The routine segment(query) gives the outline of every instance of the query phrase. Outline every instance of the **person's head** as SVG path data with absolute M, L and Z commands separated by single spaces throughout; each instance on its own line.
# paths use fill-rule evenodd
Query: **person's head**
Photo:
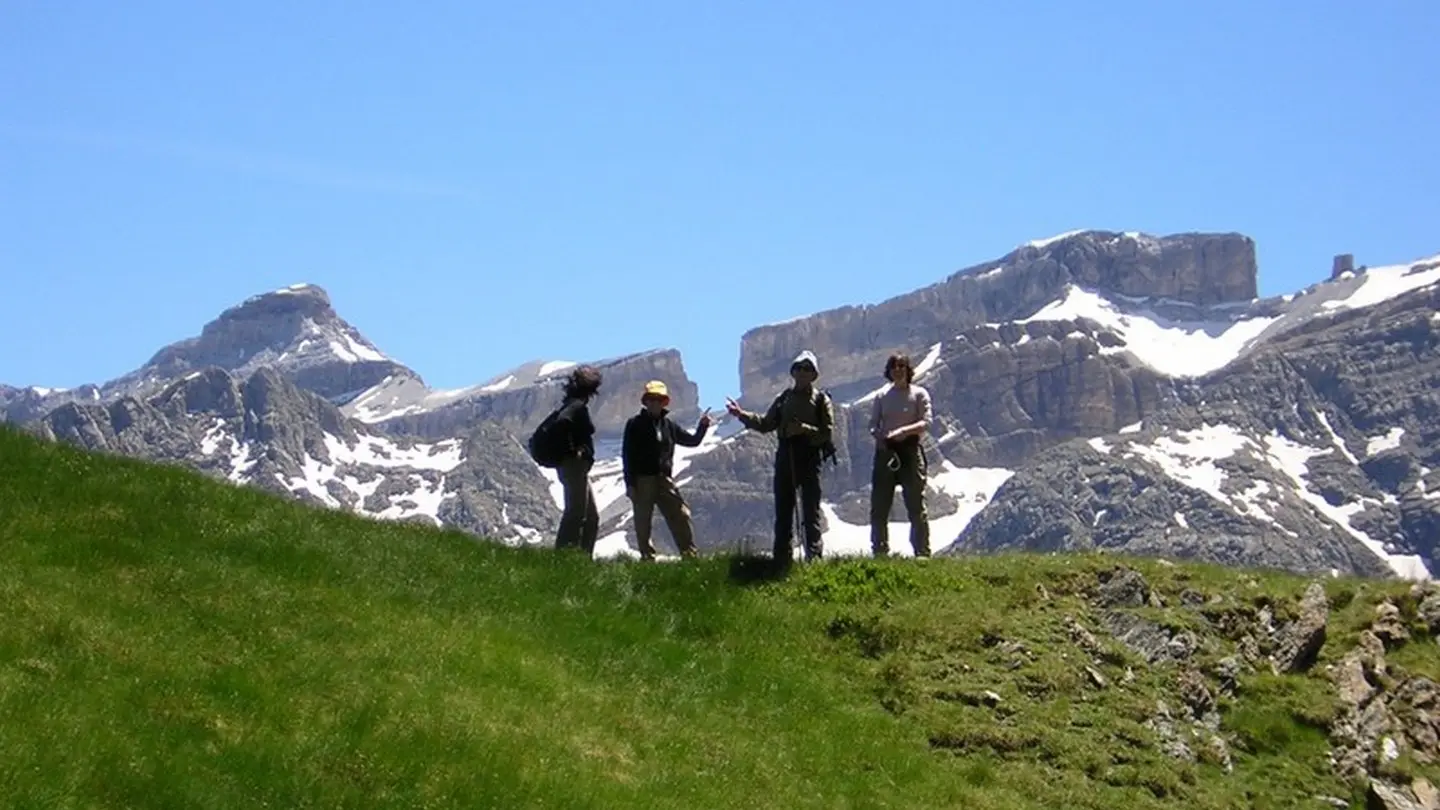
M 803 387 L 813 384 L 819 375 L 817 357 L 811 352 L 807 350 L 798 354 L 792 362 L 790 369 L 790 375 L 796 384 Z
M 893 354 L 888 358 L 885 366 L 884 375 L 887 380 L 899 386 L 908 386 L 914 379 L 914 369 L 910 357 L 902 353 Z
M 657 417 L 663 413 L 670 403 L 667 386 L 663 381 L 653 380 L 645 384 L 641 399 L 641 404 L 652 416 Z
M 602 381 L 602 375 L 600 371 L 592 366 L 582 365 L 571 372 L 564 385 L 564 394 L 567 399 L 580 399 L 588 401 L 598 392 Z

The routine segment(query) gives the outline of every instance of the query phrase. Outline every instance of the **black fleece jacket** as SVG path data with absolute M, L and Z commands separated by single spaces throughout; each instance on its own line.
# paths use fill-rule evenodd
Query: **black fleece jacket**
M 556 420 L 565 432 L 568 439 L 568 454 L 577 454 L 588 461 L 594 462 L 595 452 L 593 437 L 595 429 L 588 407 L 588 402 L 581 399 L 570 399 L 564 403 Z
M 708 426 L 691 433 L 678 425 L 668 417 L 668 411 L 662 411 L 658 419 L 651 416 L 647 410 L 642 410 L 626 422 L 623 436 L 622 449 L 623 479 L 627 486 L 633 485 L 636 475 L 672 475 L 674 450 L 677 445 L 689 447 L 699 446 L 708 431 Z

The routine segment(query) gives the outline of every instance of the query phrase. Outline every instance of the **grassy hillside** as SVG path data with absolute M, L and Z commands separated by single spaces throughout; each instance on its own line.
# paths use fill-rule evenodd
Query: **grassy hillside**
M 1306 673 L 1276 676 L 1261 666 L 1241 674 L 1235 696 L 1224 696 L 1210 673 L 1236 646 L 1219 625 L 1273 603 L 1278 622 L 1293 614 L 1305 580 L 1131 559 L 1160 602 L 1128 613 L 1202 638 L 1192 667 L 1152 664 L 1104 632 L 1095 590 L 1115 558 L 1010 556 L 956 561 L 831 561 L 778 575 L 760 561 L 717 559 L 691 564 L 598 563 L 548 550 L 511 550 L 460 535 L 351 517 L 228 486 L 179 469 L 87 454 L 0 430 L 0 803 L 7 807 L 927 808 L 1300 807 L 1322 794 L 1362 802 L 1328 767 L 1326 731 L 1338 708 L 1323 668 L 1352 647 L 1385 593 L 1402 605 L 1415 638 L 1390 653 L 1390 670 L 1440 675 L 1439 659 L 1404 583 L 1324 582 L 1334 610 L 1320 661 Z M 1223 745 L 1192 741 L 1193 760 L 1172 756 L 1153 722 L 1158 699 L 1182 714 L 1189 671 L 1215 691 Z M 1410 773 L 1428 767 L 1402 756 L 1391 767 Z

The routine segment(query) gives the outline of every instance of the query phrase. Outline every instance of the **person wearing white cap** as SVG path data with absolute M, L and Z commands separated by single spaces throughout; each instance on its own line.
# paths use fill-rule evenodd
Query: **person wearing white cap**
M 823 556 L 821 524 L 821 466 L 826 458 L 834 460 L 834 406 L 829 394 L 814 385 L 819 375 L 817 357 L 809 350 L 798 353 L 789 369 L 794 384 L 780 393 L 762 415 L 743 410 L 733 399 L 727 398 L 727 411 L 749 429 L 762 433 L 776 432 L 778 439 L 774 470 L 775 523 L 774 558 L 787 563 L 793 558 L 792 545 L 795 534 L 796 492 L 798 488 L 806 559 L 817 559 Z
M 653 560 L 656 552 L 651 540 L 653 511 L 658 507 L 682 556 L 689 558 L 699 556 L 693 536 L 693 522 L 690 510 L 672 477 L 675 446 L 696 447 L 703 441 L 711 423 L 708 409 L 701 416 L 695 434 L 677 425 L 668 415 L 670 400 L 667 387 L 663 381 L 653 380 L 645 385 L 641 398 L 642 409 L 627 421 L 622 440 L 622 472 L 627 496 L 632 502 L 637 545 L 642 559 Z

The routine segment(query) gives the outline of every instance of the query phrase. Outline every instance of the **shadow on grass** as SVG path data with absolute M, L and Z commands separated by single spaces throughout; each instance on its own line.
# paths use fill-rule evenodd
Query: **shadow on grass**
M 731 582 L 743 587 L 786 579 L 796 564 L 791 560 L 778 560 L 768 556 L 750 555 L 736 555 L 730 559 L 728 576 Z

